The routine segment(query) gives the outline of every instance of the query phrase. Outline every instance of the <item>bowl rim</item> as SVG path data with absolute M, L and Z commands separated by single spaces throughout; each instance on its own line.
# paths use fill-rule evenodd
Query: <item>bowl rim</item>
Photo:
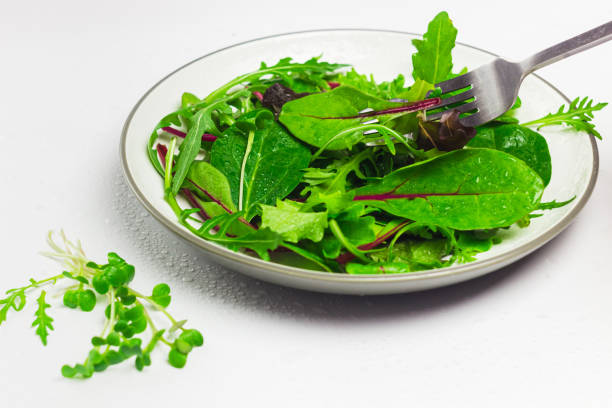
M 229 49 L 264 40 L 295 35 L 330 32 L 344 32 L 353 31 L 357 32 L 386 33 L 420 37 L 420 34 L 398 30 L 359 28 L 333 28 L 325 29 L 304 30 L 264 36 L 240 42 L 212 51 L 185 64 L 169 73 L 148 89 L 131 110 L 123 126 L 120 141 L 120 153 L 123 172 L 129 186 L 140 202 L 150 214 L 172 232 L 194 245 L 221 258 L 227 258 L 235 264 L 243 265 L 249 268 L 257 267 L 268 272 L 296 278 L 351 284 L 362 284 L 367 281 L 372 284 L 393 283 L 423 280 L 429 280 L 468 273 L 483 269 L 492 268 L 497 264 L 504 265 L 527 255 L 549 241 L 565 229 L 582 209 L 592 194 L 597 179 L 599 168 L 599 156 L 595 137 L 589 133 L 593 158 L 593 166 L 585 192 L 572 210 L 561 219 L 539 238 L 527 242 L 511 250 L 487 259 L 473 261 L 469 263 L 422 271 L 396 274 L 362 275 L 340 274 L 294 267 L 252 257 L 242 253 L 236 252 L 193 235 L 178 224 L 169 220 L 153 206 L 139 188 L 129 168 L 126 145 L 128 131 L 133 117 L 149 94 L 170 77 L 188 66 L 208 57 Z M 568 97 L 552 84 L 537 74 L 532 74 L 562 97 L 567 103 L 571 103 Z M 462 42 L 455 43 L 496 57 L 500 57 L 497 54 Z

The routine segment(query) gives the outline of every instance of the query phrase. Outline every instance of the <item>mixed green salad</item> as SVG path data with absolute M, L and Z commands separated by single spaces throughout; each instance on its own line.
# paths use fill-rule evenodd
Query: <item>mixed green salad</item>
M 151 162 L 162 177 L 165 198 L 182 224 L 195 235 L 237 251 L 247 251 L 264 259 L 335 273 L 362 274 L 402 273 L 442 267 L 471 261 L 500 241 L 498 231 L 512 226 L 527 227 L 533 217 L 568 203 L 572 197 L 559 197 L 567 201 L 541 203 L 542 194 L 551 177 L 551 159 L 546 140 L 536 131 L 543 126 L 562 125 L 599 136 L 591 122 L 594 112 L 606 106 L 583 97 L 540 119 L 522 124 L 514 117 L 522 102 L 518 98 L 511 110 L 495 120 L 477 128 L 463 127 L 460 113 L 450 104 L 438 121 L 426 120 L 445 96 L 433 85 L 466 72 L 467 68 L 454 72 L 451 52 L 458 32 L 445 11 L 433 19 L 422 39 L 414 39 L 412 82 L 407 87 L 403 73 L 389 82 L 379 82 L 342 64 L 323 62 L 318 56 L 299 64 L 286 57 L 273 65 L 262 63 L 258 70 L 237 77 L 202 99 L 190 93 L 183 93 L 180 108 L 162 119 L 153 130 L 147 148 Z

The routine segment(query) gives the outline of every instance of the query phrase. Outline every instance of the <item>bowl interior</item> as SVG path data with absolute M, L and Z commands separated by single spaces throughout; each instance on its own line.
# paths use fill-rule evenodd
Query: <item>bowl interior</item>
M 182 92 L 188 91 L 202 97 L 237 76 L 257 68 L 262 60 L 271 64 L 289 55 L 298 62 L 321 54 L 324 61 L 350 63 L 359 73 L 373 73 L 377 80 L 390 80 L 402 72 L 411 83 L 411 55 L 414 50 L 410 40 L 418 37 L 407 33 L 365 30 L 325 30 L 281 35 L 247 42 L 215 52 L 190 63 L 172 73 L 157 84 L 139 101 L 126 122 L 121 144 L 124 169 L 129 183 L 144 206 L 167 227 L 209 252 L 217 259 L 233 267 L 244 266 L 257 277 L 289 285 L 321 290 L 308 284 L 300 285 L 299 280 L 332 281 L 347 285 L 381 281 L 404 281 L 431 279 L 464 273 L 466 279 L 499 267 L 523 256 L 540 246 L 562 230 L 583 206 L 591 191 L 597 172 L 597 153 L 592 137 L 587 134 L 555 128 L 545 128 L 540 131 L 548 141 L 553 162 L 553 173 L 551 181 L 544 194 L 543 201 L 575 199 L 570 205 L 548 212 L 542 217 L 534 219 L 529 227 L 524 229 L 513 227 L 503 232 L 504 240 L 470 264 L 409 274 L 363 277 L 325 273 L 265 262 L 227 249 L 192 235 L 178 223 L 175 216 L 163 198 L 162 181 L 148 161 L 145 146 L 152 129 L 161 117 L 177 109 Z M 532 74 L 524 81 L 519 94 L 523 104 L 518 114 L 519 121 L 527 121 L 557 110 L 567 100 L 556 89 Z M 453 53 L 454 70 L 458 71 L 465 66 L 472 69 L 493 59 L 493 54 L 458 43 Z M 454 276 L 452 281 L 463 280 Z

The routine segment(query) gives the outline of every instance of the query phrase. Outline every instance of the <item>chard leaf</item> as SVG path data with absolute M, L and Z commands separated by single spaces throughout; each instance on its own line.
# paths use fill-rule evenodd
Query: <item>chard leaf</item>
M 230 187 L 233 202 L 239 208 L 247 210 L 247 219 L 252 218 L 256 209 L 255 204 L 274 204 L 276 200 L 285 198 L 298 184 L 302 177 L 302 169 L 307 168 L 311 156 L 308 149 L 297 141 L 280 125 L 268 116 L 261 115 L 262 110 L 250 112 L 253 116 L 259 115 L 255 122 L 246 122 L 240 119 L 222 135 L 213 145 L 211 152 L 211 164 L 219 170 L 227 177 Z M 239 203 L 241 185 L 242 179 L 243 203 Z M 248 155 L 245 155 L 249 138 L 251 142 Z M 271 116 L 270 111 L 264 110 L 267 114 Z
M 197 194 L 201 195 L 205 192 L 204 200 L 210 200 L 211 196 L 216 200 L 220 201 L 224 205 L 233 212 L 236 208 L 233 202 L 229 183 L 224 174 L 208 162 L 202 161 L 195 161 L 191 166 L 186 180 L 196 188 L 192 188 Z
M 468 144 L 469 147 L 477 147 L 494 149 L 499 150 L 512 155 L 522 160 L 530 167 L 537 172 L 542 179 L 545 186 L 549 183 L 551 176 L 552 169 L 551 158 L 546 140 L 538 133 L 526 127 L 514 124 L 507 124 L 499 126 L 491 126 L 479 128 L 476 135 Z
M 538 130 L 544 126 L 559 125 L 564 124 L 578 131 L 583 131 L 593 135 L 601 140 L 601 134 L 595 129 L 595 125 L 592 122 L 594 112 L 603 109 L 608 103 L 598 103 L 593 105 L 594 101 L 585 96 L 582 100 L 579 98 L 574 99 L 567 108 L 567 112 L 563 104 L 556 113 L 550 113 L 542 118 L 521 124 L 524 126 L 537 126 Z
M 453 25 L 451 20 L 446 12 L 441 12 L 429 23 L 427 32 L 423 35 L 423 39 L 415 39 L 411 41 L 418 51 L 412 55 L 413 69 L 413 76 L 415 80 L 421 79 L 431 84 L 435 84 L 445 80 L 451 72 L 453 65 L 451 52 L 455 45 L 457 30 Z
M 302 239 L 309 239 L 316 243 L 323 238 L 325 228 L 327 228 L 327 212 L 300 212 L 301 204 L 283 201 L 278 201 L 276 207 L 267 205 L 261 205 L 262 211 L 261 215 L 262 221 L 261 226 L 269 229 L 281 235 L 285 241 L 296 243 Z
M 489 149 L 471 148 L 447 153 L 438 157 L 396 170 L 377 182 L 354 190 L 354 200 L 363 202 L 370 206 L 379 208 L 391 214 L 427 224 L 442 226 L 462 230 L 484 229 L 508 226 L 536 209 L 540 200 L 544 185 L 537 173 L 520 160 L 504 152 Z
M 360 112 L 367 108 L 377 111 L 390 112 L 377 115 L 379 121 L 378 125 L 382 125 L 386 122 L 399 116 L 409 114 L 410 110 L 396 112 L 395 109 L 409 108 L 405 103 L 391 102 L 372 96 L 350 86 L 340 86 L 331 91 L 311 95 L 286 103 L 283 107 L 279 119 L 295 137 L 311 145 L 332 150 L 349 149 L 363 138 L 363 125 L 364 117 L 360 116 Z M 351 128 L 356 128 L 356 130 L 346 132 L 340 137 L 336 136 Z M 420 109 L 416 106 L 414 111 Z

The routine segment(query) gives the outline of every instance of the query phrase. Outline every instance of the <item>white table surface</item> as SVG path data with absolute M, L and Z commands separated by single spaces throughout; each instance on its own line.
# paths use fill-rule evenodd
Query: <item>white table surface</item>
M 601 163 L 599 179 L 591 199 L 572 226 L 545 247 L 510 267 L 471 282 L 430 292 L 382 297 L 347 297 L 309 293 L 259 282 L 209 263 L 203 255 L 167 231 L 147 214 L 127 187 L 120 168 L 118 146 L 122 125 L 133 105 L 151 85 L 177 67 L 197 57 L 233 43 L 272 34 L 313 28 L 366 27 L 422 32 L 437 10 L 447 9 L 459 30 L 458 40 L 516 59 L 612 19 L 611 1 L 554 2 L 411 2 L 309 1 L 297 2 L 211 1 L 169 2 L 155 1 L 2 1 L 0 5 L 0 113 L 1 118 L 0 203 L 0 290 L 60 271 L 55 264 L 37 254 L 44 249 L 46 230 L 63 227 L 70 236 L 81 238 L 90 257 L 99 261 L 113 249 L 138 267 L 134 286 L 147 291 L 157 282 L 166 281 L 175 292 L 171 311 L 205 333 L 206 346 L 194 352 L 183 371 L 169 367 L 162 352 L 153 355 L 153 365 L 141 374 L 130 364 L 115 367 L 87 381 L 71 381 L 60 377 L 59 366 L 84 360 L 90 337 L 101 329 L 100 309 L 89 315 L 54 306 L 55 329 L 45 349 L 31 329 L 32 305 L 0 326 L 0 407 L 73 406 L 103 407 L 142 404 L 152 407 L 184 402 L 205 407 L 345 407 L 515 407 L 519 406 L 612 407 L 612 269 L 610 262 L 612 227 L 612 106 L 595 116 L 604 140 L 599 144 Z M 571 97 L 588 95 L 598 101 L 612 101 L 612 42 L 543 69 L 540 74 Z M 62 299 L 50 298 L 56 306 Z

